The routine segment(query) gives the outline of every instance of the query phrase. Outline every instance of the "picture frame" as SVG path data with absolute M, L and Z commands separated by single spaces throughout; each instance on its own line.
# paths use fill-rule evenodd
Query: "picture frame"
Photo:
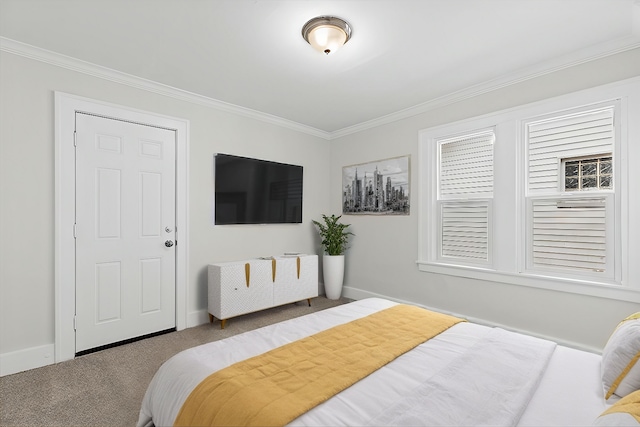
M 342 213 L 348 215 L 410 215 L 410 155 L 397 157 L 343 167 L 342 174 Z

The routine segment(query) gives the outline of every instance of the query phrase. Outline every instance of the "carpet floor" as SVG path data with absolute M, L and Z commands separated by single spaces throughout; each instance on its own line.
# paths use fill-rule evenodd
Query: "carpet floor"
M 150 338 L 78 357 L 72 360 L 7 376 L 0 377 L 0 426 L 135 426 L 142 399 L 149 383 L 160 365 L 172 356 L 185 349 L 221 339 L 278 322 L 335 306 L 349 301 L 345 299 L 335 301 L 320 297 L 312 299 L 312 304 L 309 308 L 306 301 L 274 308 L 242 316 L 228 320 L 224 330 L 220 329 L 220 321 Z

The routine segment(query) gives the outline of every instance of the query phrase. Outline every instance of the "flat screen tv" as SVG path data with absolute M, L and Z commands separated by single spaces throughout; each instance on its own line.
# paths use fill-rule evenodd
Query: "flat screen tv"
M 294 165 L 224 154 L 216 154 L 214 162 L 215 197 L 214 208 L 215 224 L 223 225 L 228 224 L 261 224 L 302 223 L 303 167 Z

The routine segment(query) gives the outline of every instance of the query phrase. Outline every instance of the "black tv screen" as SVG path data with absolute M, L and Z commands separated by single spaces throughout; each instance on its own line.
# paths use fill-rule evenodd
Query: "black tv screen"
M 293 165 L 224 154 L 215 154 L 215 224 L 256 224 L 301 223 L 302 219 L 303 166 Z

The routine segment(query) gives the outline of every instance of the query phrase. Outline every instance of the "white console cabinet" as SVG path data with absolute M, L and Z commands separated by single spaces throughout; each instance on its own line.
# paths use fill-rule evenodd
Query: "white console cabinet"
M 212 264 L 208 265 L 208 305 L 209 321 L 213 322 L 214 317 L 220 320 L 223 329 L 228 318 L 307 299 L 310 306 L 310 299 L 318 296 L 318 255 L 286 255 L 263 259 L 255 259 L 242 261 Z

